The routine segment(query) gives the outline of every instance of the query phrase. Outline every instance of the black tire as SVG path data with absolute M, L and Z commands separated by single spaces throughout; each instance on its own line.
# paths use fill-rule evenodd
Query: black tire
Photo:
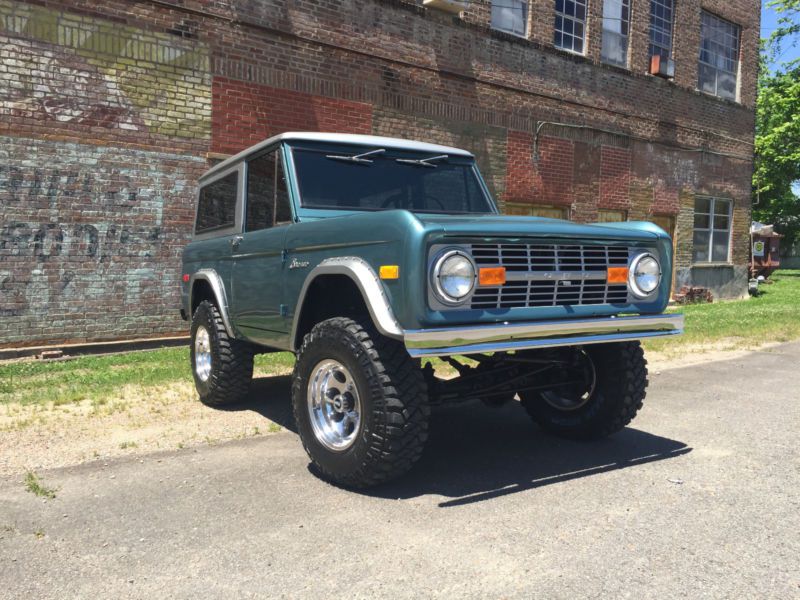
M 323 478 L 338 485 L 356 488 L 368 487 L 396 478 L 409 470 L 420 457 L 427 437 L 429 410 L 425 383 L 422 374 L 401 343 L 378 334 L 367 319 L 357 320 L 339 317 L 326 320 L 316 325 L 304 339 L 295 364 L 292 387 L 292 404 L 299 436 L 316 472 Z M 340 450 L 329 449 L 315 432 L 309 407 L 309 382 L 319 364 L 330 360 L 335 361 L 346 368 L 354 383 L 360 401 L 360 423 L 352 433 L 353 438 L 348 447 Z
M 594 390 L 585 403 L 577 409 L 565 410 L 555 407 L 546 400 L 545 392 L 537 391 L 520 393 L 522 404 L 532 419 L 548 432 L 571 439 L 599 439 L 610 435 L 622 429 L 631 422 L 643 404 L 648 383 L 646 361 L 639 341 L 585 346 L 584 351 L 591 360 L 596 377 Z
M 254 352 L 249 344 L 229 337 L 218 309 L 214 304 L 208 301 L 202 301 L 194 312 L 191 328 L 190 361 L 196 388 L 202 402 L 209 406 L 216 407 L 239 402 L 247 396 L 252 381 Z M 198 331 L 202 328 L 207 331 L 211 358 L 210 372 L 206 378 L 199 376 L 197 366 L 197 341 Z

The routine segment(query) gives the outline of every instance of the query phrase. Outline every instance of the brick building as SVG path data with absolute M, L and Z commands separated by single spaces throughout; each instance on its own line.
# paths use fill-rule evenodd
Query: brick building
M 678 282 L 712 286 L 717 296 L 735 296 L 745 291 L 760 4 L 745 0 L 470 0 L 460 13 L 445 12 L 455 3 L 388 0 L 104 0 L 99 2 L 0 0 L 0 347 L 165 335 L 186 331 L 177 314 L 180 251 L 190 235 L 196 177 L 217 159 L 285 130 L 317 130 L 401 136 L 472 149 L 496 198 L 508 213 L 567 217 L 579 221 L 651 219 L 675 234 Z M 651 56 L 658 56 L 661 75 L 651 75 Z

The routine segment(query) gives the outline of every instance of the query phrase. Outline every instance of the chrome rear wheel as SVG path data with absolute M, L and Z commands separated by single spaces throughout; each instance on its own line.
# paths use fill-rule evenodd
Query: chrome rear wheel
M 204 326 L 199 326 L 196 331 L 195 336 L 195 341 L 194 366 L 196 375 L 201 381 L 206 382 L 210 376 L 212 368 L 212 357 L 210 339 L 208 331 Z

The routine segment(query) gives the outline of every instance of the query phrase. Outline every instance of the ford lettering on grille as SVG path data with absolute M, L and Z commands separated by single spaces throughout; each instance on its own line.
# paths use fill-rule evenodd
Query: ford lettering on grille
M 572 305 L 625 304 L 628 300 L 628 288 L 626 284 L 607 284 L 608 267 L 627 267 L 629 258 L 629 248 L 622 246 L 587 245 L 527 244 L 472 244 L 471 252 L 478 267 L 494 267 L 501 266 L 506 268 L 506 283 L 499 287 L 477 288 L 471 300 L 471 307 L 477 309 L 500 309 L 526 307 Z

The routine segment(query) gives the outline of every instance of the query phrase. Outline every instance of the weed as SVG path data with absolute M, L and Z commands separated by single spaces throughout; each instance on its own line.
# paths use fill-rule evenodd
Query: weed
M 45 535 L 45 534 L 44 530 L 40 527 L 41 528 L 37 528 L 34 532 L 35 537 L 38 539 L 42 539 Z
M 135 448 L 139 447 L 137 443 L 132 441 L 124 441 L 119 444 L 119 448 L 122 449 Z
M 279 432 L 283 429 L 282 428 L 279 424 L 273 422 L 269 424 L 268 431 L 270 433 L 275 433 Z
M 25 484 L 27 490 L 37 496 L 49 499 L 54 499 L 56 496 L 56 489 L 45 486 L 36 473 L 32 471 L 26 471 Z

